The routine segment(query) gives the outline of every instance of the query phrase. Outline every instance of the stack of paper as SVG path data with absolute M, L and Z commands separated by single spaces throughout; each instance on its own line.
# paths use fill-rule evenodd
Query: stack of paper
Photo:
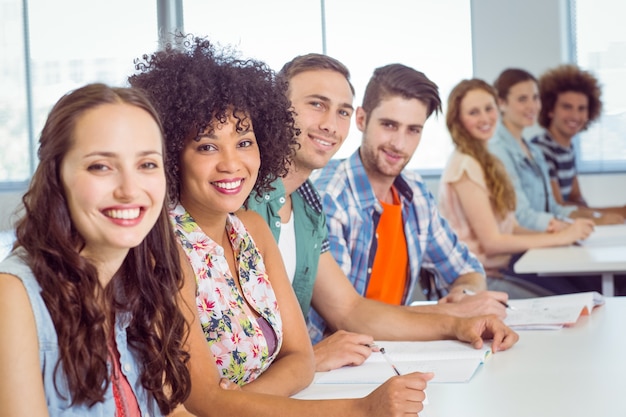
M 586 292 L 584 293 L 579 293 L 515 300 L 509 300 L 508 303 L 512 308 L 507 310 L 507 316 L 504 322 L 509 326 L 517 330 L 540 329 L 559 329 L 565 326 L 569 326 L 574 325 L 581 315 L 590 314 L 593 309 L 598 306 L 604 304 L 604 298 L 599 292 Z
M 482 349 L 475 349 L 469 344 L 457 341 L 447 340 L 443 341 L 413 342 L 382 341 L 375 344 L 385 349 L 385 354 L 395 365 L 401 374 L 416 372 L 434 372 L 433 383 L 442 382 L 465 382 L 469 381 L 477 369 L 491 353 L 490 347 L 486 342 Z M 328 372 L 320 372 L 316 374 L 315 384 L 380 384 L 396 374 L 380 352 L 374 352 L 361 366 L 349 366 Z

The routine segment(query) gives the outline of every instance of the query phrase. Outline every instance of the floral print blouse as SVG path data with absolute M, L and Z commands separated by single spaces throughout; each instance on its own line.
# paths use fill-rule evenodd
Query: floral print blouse
M 251 382 L 264 372 L 276 357 L 282 342 L 282 322 L 276 298 L 266 272 L 262 256 L 258 251 L 254 242 L 241 221 L 234 215 L 230 214 L 227 219 L 226 230 L 235 255 L 239 270 L 239 281 L 244 295 L 238 289 L 225 257 L 223 248 L 205 234 L 183 206 L 179 204 L 170 211 L 170 219 L 174 226 L 176 235 L 186 254 L 195 273 L 197 285 L 197 308 L 203 330 L 222 376 L 240 385 Z M 271 326 L 274 334 L 264 334 L 250 306 Z M 271 353 L 268 345 L 274 344 L 266 338 L 275 336 L 276 347 Z

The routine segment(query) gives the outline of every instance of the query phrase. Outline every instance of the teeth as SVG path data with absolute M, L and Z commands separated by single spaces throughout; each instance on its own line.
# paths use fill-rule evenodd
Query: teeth
M 315 141 L 325 146 L 332 146 L 332 143 L 322 140 L 318 138 L 314 138 Z
M 241 185 L 242 181 L 243 180 L 236 180 L 238 181 L 228 182 L 214 182 L 213 184 L 217 187 L 222 189 L 231 190 L 237 188 Z
M 119 219 L 135 219 L 139 217 L 140 211 L 138 207 L 133 209 L 113 210 L 108 210 L 104 213 L 109 217 Z

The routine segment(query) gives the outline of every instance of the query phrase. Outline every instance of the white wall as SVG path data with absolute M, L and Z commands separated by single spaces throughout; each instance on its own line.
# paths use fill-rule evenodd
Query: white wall
M 567 36 L 567 0 L 471 0 L 472 22 L 472 38 L 474 66 L 474 76 L 492 83 L 504 68 L 517 67 L 525 69 L 536 75 L 550 68 L 568 60 L 570 54 Z
M 21 198 L 23 194 L 23 191 L 19 192 L 0 192 L 0 231 L 11 229 L 13 228 L 13 224 L 17 217 L 14 214 L 16 210 L 21 204 Z

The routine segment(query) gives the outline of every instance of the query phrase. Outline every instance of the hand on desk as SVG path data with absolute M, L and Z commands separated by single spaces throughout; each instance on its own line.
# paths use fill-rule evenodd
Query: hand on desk
M 369 357 L 372 351 L 367 345 L 371 345 L 374 341 L 371 336 L 339 330 L 313 346 L 317 372 L 328 371 L 349 365 L 355 366 L 360 365 Z
M 494 315 L 502 319 L 506 318 L 506 308 L 503 303 L 508 302 L 508 293 L 497 291 L 481 291 L 473 295 L 464 294 L 462 291 L 454 291 L 439 300 L 441 311 L 443 313 L 459 317 L 472 317 L 480 315 Z
M 583 240 L 593 233 L 594 227 L 593 221 L 589 219 L 576 219 L 573 223 L 569 225 L 565 228 L 556 233 L 562 235 L 564 239 L 563 244 L 568 245 L 578 241 Z
M 507 349 L 513 346 L 519 340 L 519 335 L 507 326 L 499 319 L 496 316 L 490 315 L 488 316 L 483 316 L 467 318 L 458 318 L 456 326 L 454 330 L 454 334 L 458 340 L 470 343 L 474 348 L 482 348 L 484 339 L 493 339 L 491 349 L 493 353 Z
M 426 397 L 424 390 L 426 389 L 427 382 L 435 376 L 431 373 L 421 373 L 417 372 L 415 373 L 392 377 L 362 400 L 359 404 L 363 406 L 363 413 L 358 415 L 377 416 L 389 416 L 393 417 L 397 416 L 414 415 L 423 410 L 423 402 Z

